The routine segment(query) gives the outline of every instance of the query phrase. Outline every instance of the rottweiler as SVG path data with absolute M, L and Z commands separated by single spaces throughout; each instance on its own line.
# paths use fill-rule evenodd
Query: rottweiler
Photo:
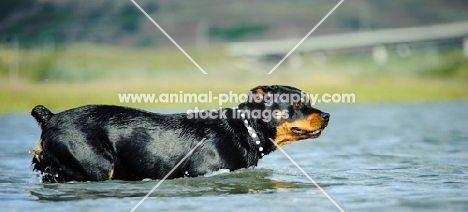
M 261 158 L 283 145 L 299 140 L 319 137 L 329 121 L 330 115 L 312 107 L 307 95 L 299 89 L 288 86 L 274 85 L 272 86 L 259 86 L 250 90 L 245 101 L 235 108 L 221 108 L 217 112 L 200 110 L 188 113 L 172 114 L 160 114 L 122 106 L 104 105 L 88 105 L 68 110 L 55 114 L 42 105 L 35 106 L 30 114 L 36 119 L 42 131 L 39 142 L 33 149 L 34 155 L 32 161 L 33 169 L 40 172 L 44 183 L 79 181 L 132 180 L 192 177 L 202 176 L 223 169 L 232 171 L 256 166 Z

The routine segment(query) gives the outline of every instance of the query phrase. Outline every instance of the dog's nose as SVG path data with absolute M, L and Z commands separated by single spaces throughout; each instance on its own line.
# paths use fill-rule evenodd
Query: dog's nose
M 330 117 L 330 115 L 331 114 L 322 112 L 321 114 L 321 118 L 322 118 L 324 122 L 328 122 Z

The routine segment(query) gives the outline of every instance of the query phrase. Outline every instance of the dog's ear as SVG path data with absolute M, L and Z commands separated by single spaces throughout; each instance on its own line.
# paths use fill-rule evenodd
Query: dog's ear
M 275 89 L 271 86 L 258 86 L 250 90 L 249 94 L 249 98 L 252 99 L 259 101 L 263 100 L 264 96 L 267 95 L 271 94 L 273 89 Z
M 244 110 L 260 107 L 260 106 L 265 107 L 265 105 L 263 104 L 259 104 L 257 103 L 261 103 L 264 101 L 265 95 L 270 95 L 272 94 L 272 90 L 271 86 L 257 86 L 249 91 L 247 97 L 244 102 L 237 106 L 241 109 L 246 109 Z

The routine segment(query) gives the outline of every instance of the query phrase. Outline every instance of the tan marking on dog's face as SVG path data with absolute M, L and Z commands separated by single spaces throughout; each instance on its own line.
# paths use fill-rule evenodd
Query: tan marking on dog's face
M 281 120 L 284 114 L 284 112 L 282 111 L 280 111 L 275 114 L 275 119 L 277 120 Z
M 263 96 L 265 93 L 263 89 L 259 88 L 257 88 L 254 93 L 259 94 Z
M 42 148 L 42 138 L 38 143 L 32 150 L 32 151 L 35 155 L 36 160 L 40 163 L 41 162 L 40 157 L 43 149 Z
M 276 127 L 276 134 L 274 140 L 279 146 L 281 146 L 300 140 L 310 138 L 315 138 L 319 137 L 321 132 L 320 132 L 315 135 L 311 133 L 317 130 L 321 130 L 327 126 L 322 126 L 321 118 L 319 113 L 313 113 L 306 118 L 297 120 L 292 122 L 286 122 Z M 301 134 L 297 134 L 293 132 L 293 128 L 306 132 L 307 133 Z
M 261 101 L 263 98 L 265 94 L 265 91 L 264 93 L 263 89 L 259 88 L 255 90 L 253 90 L 255 91 L 251 94 L 254 95 L 256 101 Z

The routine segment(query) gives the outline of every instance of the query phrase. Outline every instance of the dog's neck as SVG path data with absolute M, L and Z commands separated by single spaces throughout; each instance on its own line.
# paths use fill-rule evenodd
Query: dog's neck
M 236 108 L 233 109 L 237 111 L 235 111 L 238 115 L 242 121 L 250 137 L 253 141 L 253 143 L 258 152 L 257 154 L 260 160 L 265 154 L 267 154 L 271 151 L 268 146 L 266 142 L 268 142 L 267 138 L 262 134 L 258 134 L 255 130 L 255 128 L 256 123 L 251 119 L 249 120 L 245 113 L 244 114 L 243 110 L 236 107 Z
M 262 145 L 260 145 L 264 142 L 261 142 L 259 137 L 255 130 L 252 126 L 250 126 L 249 122 L 245 117 L 245 113 L 241 112 L 240 115 L 245 127 L 246 127 L 249 134 L 252 139 L 257 147 L 258 147 L 259 155 L 259 156 L 261 159 L 264 155 L 264 149 Z

